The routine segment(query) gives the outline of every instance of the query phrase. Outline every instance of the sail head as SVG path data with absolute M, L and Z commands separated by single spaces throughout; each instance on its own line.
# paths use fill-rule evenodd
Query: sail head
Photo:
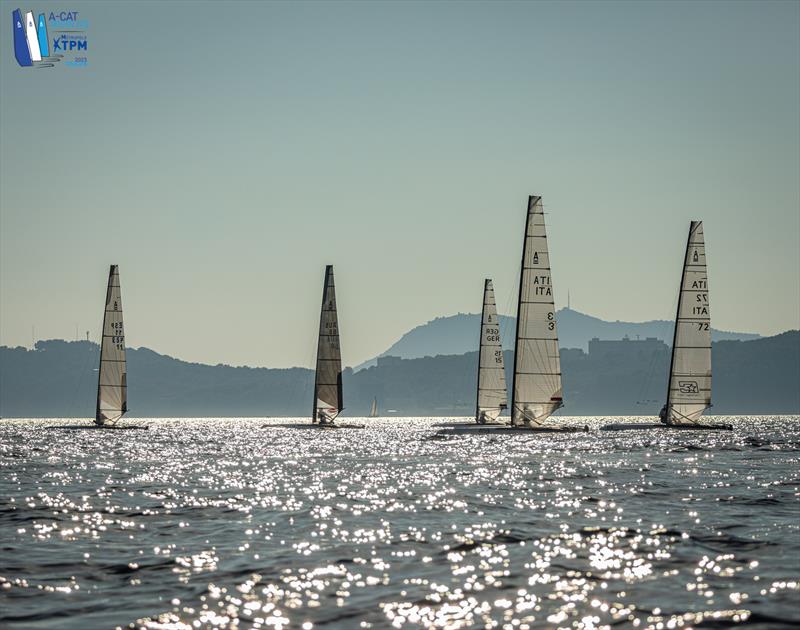
M 541 196 L 529 196 L 520 279 L 511 417 L 512 425 L 541 425 L 555 411 L 563 405 L 560 359 L 550 262 Z
M 125 342 L 119 273 L 117 265 L 111 265 L 109 272 L 102 333 L 95 423 L 100 425 L 116 423 L 127 410 L 127 384 Z
M 709 293 L 703 225 L 701 221 L 691 221 L 683 267 L 674 334 L 667 400 L 663 416 L 664 421 L 669 424 L 690 424 L 696 422 L 711 405 L 711 331 Z

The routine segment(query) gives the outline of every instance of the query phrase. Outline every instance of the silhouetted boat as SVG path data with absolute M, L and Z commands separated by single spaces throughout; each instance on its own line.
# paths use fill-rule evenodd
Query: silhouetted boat
M 342 376 L 340 346 L 333 266 L 328 264 L 325 273 L 320 319 L 314 391 L 314 406 L 312 416 L 312 423 L 321 428 L 363 428 L 364 425 L 335 425 L 334 421 L 343 409 Z

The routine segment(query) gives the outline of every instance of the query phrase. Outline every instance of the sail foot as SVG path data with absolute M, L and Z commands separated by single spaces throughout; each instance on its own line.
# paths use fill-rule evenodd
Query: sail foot
M 496 407 L 494 408 L 481 408 L 476 415 L 476 422 L 479 424 L 495 423 L 500 415 L 502 411 L 502 407 Z
M 311 421 L 322 425 L 325 424 L 329 425 L 332 424 L 341 411 L 337 408 L 333 407 L 321 400 L 318 399 L 314 417 Z
M 517 426 L 538 427 L 542 426 L 545 422 L 555 411 L 564 405 L 560 398 L 549 403 L 538 403 L 526 404 L 522 407 L 516 405 L 515 409 L 512 413 L 512 425 Z

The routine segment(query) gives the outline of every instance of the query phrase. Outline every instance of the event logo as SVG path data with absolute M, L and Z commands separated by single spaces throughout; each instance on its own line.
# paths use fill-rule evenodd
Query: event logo
M 24 13 L 19 9 L 12 11 L 14 55 L 20 67 L 32 67 L 43 68 L 54 67 L 59 63 L 64 66 L 75 67 L 87 66 L 88 37 L 87 39 L 88 20 L 78 19 L 78 11 L 51 11 L 47 16 L 41 12 L 36 19 L 32 10 Z
M 699 393 L 699 387 L 696 381 L 679 381 L 679 392 L 687 394 L 695 394 Z

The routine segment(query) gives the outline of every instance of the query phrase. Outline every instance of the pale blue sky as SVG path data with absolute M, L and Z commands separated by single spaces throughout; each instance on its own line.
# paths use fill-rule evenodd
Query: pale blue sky
M 436 316 L 480 310 L 483 277 L 493 277 L 500 311 L 512 314 L 527 194 L 541 194 L 546 204 L 557 306 L 571 293 L 573 307 L 609 320 L 672 319 L 689 219 L 705 220 L 714 327 L 771 334 L 800 326 L 800 2 L 371 3 L 37 3 L 29 7 L 2 1 L 4 33 L 10 34 L 11 10 L 76 9 L 89 24 L 88 68 L 39 70 L 17 68 L 9 37 L 3 37 L 0 73 L 0 344 L 29 346 L 31 338 L 74 337 L 75 325 L 98 336 L 108 263 L 120 264 L 128 343 L 194 361 L 273 366 L 312 365 L 325 263 L 335 264 L 344 362 L 353 365 L 384 350 L 405 331 Z

